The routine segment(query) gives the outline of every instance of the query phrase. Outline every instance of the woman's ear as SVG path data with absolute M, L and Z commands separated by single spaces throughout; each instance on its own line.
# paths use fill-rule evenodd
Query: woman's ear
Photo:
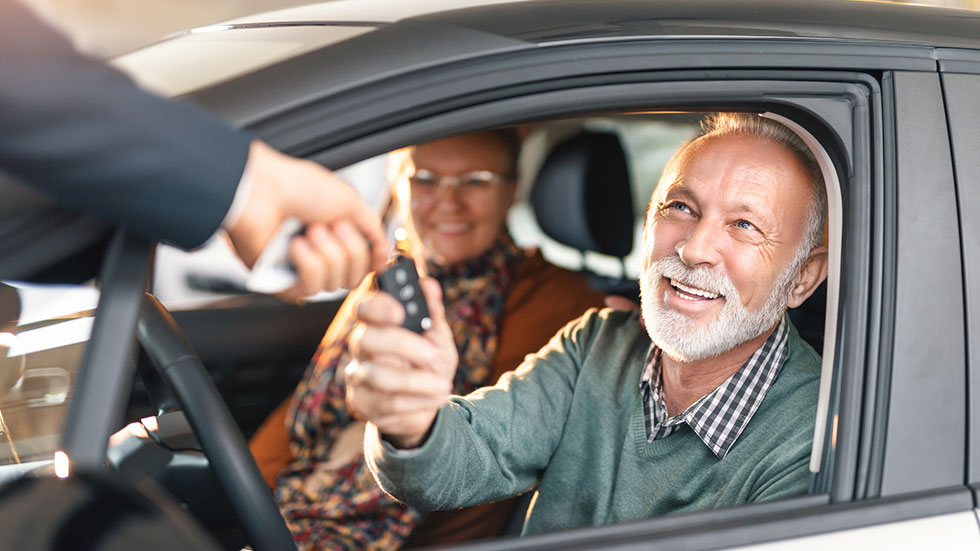
M 801 305 L 827 277 L 828 265 L 828 246 L 819 246 L 812 250 L 800 270 L 796 285 L 792 289 L 787 305 L 791 308 L 795 308 Z

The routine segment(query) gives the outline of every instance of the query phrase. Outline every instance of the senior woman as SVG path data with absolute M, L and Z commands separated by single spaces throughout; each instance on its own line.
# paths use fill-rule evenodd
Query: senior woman
M 538 252 L 518 249 L 506 229 L 505 218 L 515 196 L 518 137 L 512 129 L 467 134 L 418 145 L 402 152 L 401 162 L 393 162 L 396 205 L 408 223 L 408 249 L 442 285 L 446 310 L 461 360 L 454 382 L 454 393 L 465 394 L 478 387 L 495 383 L 502 373 L 519 365 L 525 355 L 536 351 L 567 322 L 592 306 L 602 306 L 602 296 L 590 288 L 583 277 L 546 263 Z M 328 331 L 294 395 L 268 418 L 250 443 L 254 455 L 276 496 L 281 510 L 300 549 L 386 549 L 456 542 L 489 537 L 500 534 L 515 503 L 511 500 L 468 509 L 423 514 L 392 499 L 376 485 L 361 456 L 364 423 L 352 418 L 346 407 L 342 372 L 349 359 L 348 340 L 352 325 L 351 313 L 360 295 L 373 283 L 371 276 L 348 297 Z

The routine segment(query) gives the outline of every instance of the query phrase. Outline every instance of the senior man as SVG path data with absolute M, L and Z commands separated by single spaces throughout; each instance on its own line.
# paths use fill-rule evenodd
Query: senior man
M 394 298 L 380 293 L 361 304 L 354 361 L 346 372 L 350 407 L 371 421 L 365 447 L 369 463 L 383 488 L 402 501 L 424 509 L 445 509 L 495 500 L 538 487 L 523 531 L 531 533 L 779 498 L 807 492 L 820 358 L 794 330 L 784 311 L 801 304 L 827 275 L 827 250 L 821 245 L 826 202 L 820 171 L 810 151 L 793 132 L 771 120 L 750 114 L 719 114 L 708 121 L 706 134 L 682 147 L 668 163 L 650 203 L 644 231 L 641 311 L 592 310 L 565 327 L 549 344 L 496 384 L 460 398 L 448 395 L 457 357 L 433 281 L 423 282 L 436 325 L 423 336 L 396 327 L 403 314 Z

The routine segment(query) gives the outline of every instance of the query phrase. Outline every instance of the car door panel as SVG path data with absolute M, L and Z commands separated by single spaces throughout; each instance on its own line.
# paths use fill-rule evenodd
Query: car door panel
M 919 551 L 923 549 L 942 549 L 946 551 L 966 551 L 980 548 L 980 531 L 977 526 L 977 519 L 973 511 L 961 512 L 878 525 L 802 538 L 784 540 L 772 543 L 735 548 L 739 550 L 772 551 L 780 550 L 793 551 L 823 551 L 829 549 L 888 549 L 892 551 Z
M 624 43 L 615 47 L 632 55 L 588 55 L 589 44 L 528 50 L 503 58 L 413 70 L 333 96 L 328 89 L 291 104 L 292 113 L 248 118 L 257 134 L 291 152 L 309 155 L 326 166 L 340 166 L 405 145 L 478 128 L 594 112 L 649 108 L 710 109 L 713 105 L 763 107 L 812 118 L 838 130 L 849 117 L 861 123 L 836 136 L 820 135 L 848 153 L 834 159 L 845 183 L 845 265 L 850 277 L 842 283 L 842 317 L 847 320 L 837 353 L 838 399 L 830 430 L 835 480 L 832 490 L 845 502 L 813 507 L 809 498 L 772 504 L 774 510 L 755 519 L 725 510 L 710 531 L 696 523 L 675 532 L 658 518 L 646 523 L 589 530 L 599 537 L 612 529 L 623 536 L 601 539 L 554 535 L 496 544 L 494 548 L 533 549 L 556 548 L 717 548 L 838 531 L 842 534 L 859 528 L 944 515 L 939 523 L 955 522 L 957 532 L 979 535 L 961 527 L 973 503 L 956 472 L 962 472 L 963 440 L 956 432 L 930 434 L 926 444 L 943 455 L 943 461 L 929 466 L 923 448 L 907 436 L 912 429 L 926 430 L 907 406 L 909 397 L 921 391 L 938 415 L 955 418 L 965 410 L 964 402 L 942 398 L 958 381 L 927 377 L 927 367 L 942 362 L 964 379 L 962 317 L 935 318 L 962 301 L 958 247 L 928 245 L 944 238 L 956 241 L 956 220 L 931 220 L 921 205 L 955 206 L 946 125 L 934 122 L 937 111 L 942 116 L 942 98 L 931 50 L 910 45 L 896 48 L 827 44 L 815 49 L 791 40 L 777 46 L 753 40 L 732 42 L 724 56 L 709 56 L 719 46 L 711 40 L 661 44 L 654 57 L 652 44 Z M 765 70 L 774 59 L 787 63 L 787 54 L 797 66 L 841 69 L 857 66 L 914 70 L 887 74 L 889 96 L 883 103 L 893 112 L 879 120 L 881 90 L 862 73 Z M 208 90 L 203 97 L 216 103 L 223 94 L 234 94 L 234 81 Z M 874 497 L 880 490 L 899 499 L 850 502 L 858 485 L 864 487 L 860 497 Z M 863 96 L 863 103 L 838 102 L 837 108 L 821 111 L 820 100 Z M 931 281 L 941 286 L 932 303 L 921 304 L 922 288 Z M 867 315 L 867 307 L 895 309 L 895 316 Z M 280 86 L 304 63 L 280 69 Z M 918 232 L 896 231 L 899 220 L 912 220 Z M 915 263 L 923 249 L 936 257 L 936 263 Z M 882 440 L 873 442 L 864 430 L 877 425 Z M 928 266 L 941 266 L 943 276 L 929 280 Z M 889 353 L 877 356 L 879 332 Z M 920 337 L 931 332 L 937 339 L 924 345 Z M 869 471 L 879 477 L 875 484 L 867 485 Z M 259 85 L 247 88 L 249 97 L 258 95 Z M 951 488 L 923 497 L 920 491 Z M 683 66 L 685 71 L 655 70 Z M 888 400 L 893 391 L 902 399 Z
M 958 233 L 957 212 L 948 137 L 938 73 L 898 72 L 894 74 L 898 205 L 897 266 L 893 352 L 889 384 L 889 400 L 881 488 L 882 496 L 963 484 L 965 428 L 965 349 L 963 315 L 963 288 Z
M 977 153 L 980 149 L 980 105 L 977 100 L 980 96 L 980 55 L 973 51 L 972 64 L 966 61 L 967 56 L 961 53 L 958 57 L 962 59 L 955 69 L 972 69 L 975 73 L 944 73 L 942 77 L 943 89 L 947 105 L 947 113 L 956 177 L 960 227 L 962 240 L 965 305 L 967 320 L 967 338 L 969 343 L 980 343 L 980 238 L 980 218 L 976 214 L 980 209 L 980 157 Z M 967 438 L 968 453 L 967 482 L 975 488 L 980 487 L 980 408 L 980 360 L 975 346 L 967 346 L 968 370 L 968 416 L 969 422 Z

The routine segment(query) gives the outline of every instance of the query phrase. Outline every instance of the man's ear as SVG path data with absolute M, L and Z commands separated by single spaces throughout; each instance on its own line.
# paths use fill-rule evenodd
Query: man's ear
M 787 305 L 791 308 L 795 308 L 801 305 L 827 277 L 828 265 L 828 246 L 820 246 L 813 249 L 804 263 L 802 267 L 796 284 L 791 291 Z

